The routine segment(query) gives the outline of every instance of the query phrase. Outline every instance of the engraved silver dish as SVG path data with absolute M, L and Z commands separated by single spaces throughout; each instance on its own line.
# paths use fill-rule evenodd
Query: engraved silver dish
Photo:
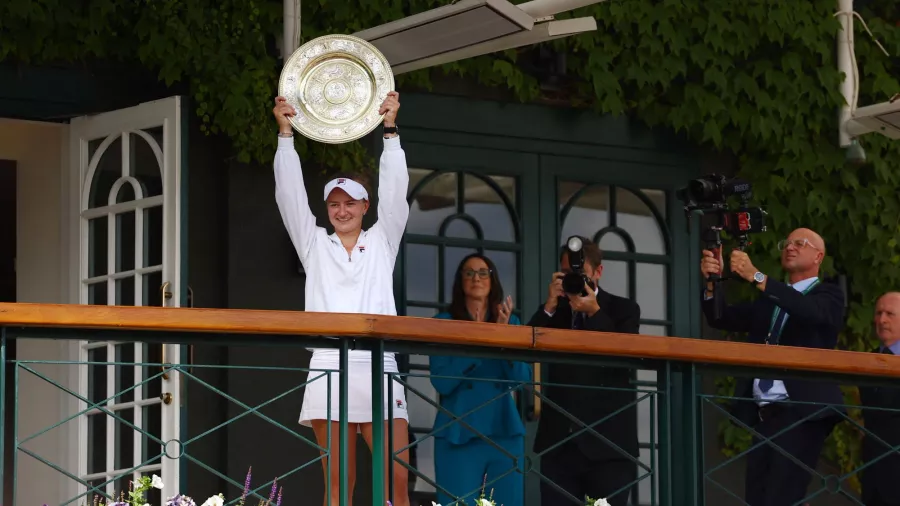
M 296 50 L 287 61 L 280 76 L 278 92 L 298 113 L 289 119 L 294 129 L 307 138 L 324 143 L 335 144 L 345 143 L 361 138 L 377 127 L 384 118 L 377 112 L 388 93 L 394 89 L 394 77 L 387 60 L 379 50 L 365 40 L 350 35 L 325 35 L 309 41 Z

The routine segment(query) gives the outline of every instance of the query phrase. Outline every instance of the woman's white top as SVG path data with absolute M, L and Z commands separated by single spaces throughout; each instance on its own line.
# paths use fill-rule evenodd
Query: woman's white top
M 405 154 L 400 145 L 399 137 L 384 139 L 384 148 L 380 158 L 378 192 L 377 221 L 370 229 L 362 231 L 353 250 L 349 254 L 337 236 L 316 225 L 316 218 L 311 211 L 302 173 L 301 164 L 292 139 L 279 137 L 274 163 L 276 187 L 276 200 L 284 223 L 306 273 L 305 310 L 317 312 L 355 313 L 396 315 L 393 288 L 393 270 L 409 214 L 409 207 L 406 199 L 409 178 Z M 314 348 L 310 368 L 339 368 L 339 351 L 335 349 L 322 349 Z M 348 359 L 354 362 L 371 362 L 371 351 L 351 350 Z M 385 372 L 397 372 L 394 353 L 385 353 Z

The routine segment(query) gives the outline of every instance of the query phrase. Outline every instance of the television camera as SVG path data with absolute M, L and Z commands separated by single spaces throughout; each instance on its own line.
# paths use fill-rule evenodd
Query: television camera
M 716 221 L 705 230 L 706 241 L 711 245 L 710 249 L 715 249 L 721 246 L 721 232 L 726 232 L 737 240 L 739 249 L 743 250 L 750 244 L 748 235 L 766 231 L 765 217 L 767 213 L 761 207 L 750 207 L 749 202 L 752 196 L 752 187 L 750 183 L 737 179 L 728 179 L 720 175 L 710 175 L 690 181 L 687 186 L 677 191 L 676 195 L 682 202 L 690 227 L 690 214 L 713 215 Z M 733 195 L 739 196 L 740 202 L 739 208 L 732 210 L 728 208 L 727 199 Z
M 743 251 L 750 244 L 749 235 L 766 231 L 765 217 L 767 213 L 761 207 L 751 207 L 749 203 L 752 196 L 752 185 L 748 182 L 738 179 L 729 179 L 721 175 L 712 174 L 690 181 L 687 186 L 677 191 L 676 195 L 683 203 L 689 229 L 692 214 L 696 213 L 713 217 L 713 222 L 704 229 L 702 233 L 706 249 L 711 250 L 717 257 L 722 251 L 722 231 L 738 241 L 738 249 Z M 720 317 L 724 300 L 719 289 L 714 289 L 715 307 L 716 318 Z M 730 277 L 726 275 L 710 275 L 707 281 L 712 282 L 716 286 Z M 731 196 L 737 196 L 740 202 L 737 208 L 729 209 L 727 201 Z

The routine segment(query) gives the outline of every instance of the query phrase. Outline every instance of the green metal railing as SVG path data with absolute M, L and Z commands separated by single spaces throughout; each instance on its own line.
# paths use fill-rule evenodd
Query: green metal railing
M 0 483 L 9 472 L 13 477 L 13 504 L 17 504 L 18 455 L 28 456 L 80 485 L 81 492 L 63 500 L 59 504 L 88 504 L 94 496 L 108 496 L 109 487 L 164 459 L 189 461 L 233 488 L 225 491 L 229 504 L 237 503 L 243 483 L 193 450 L 198 441 L 249 417 L 256 418 L 320 454 L 276 476 L 279 483 L 331 458 L 331 447 L 325 447 L 300 431 L 261 411 L 273 404 L 296 396 L 312 381 L 326 381 L 330 400 L 334 374 L 338 378 L 340 423 L 338 431 L 341 463 L 348 461 L 348 386 L 347 375 L 349 350 L 369 350 L 372 354 L 372 419 L 381 419 L 385 396 L 391 400 L 394 382 L 403 386 L 408 396 L 415 396 L 499 449 L 489 436 L 476 431 L 462 418 L 510 394 L 525 395 L 530 385 L 611 390 L 616 388 L 550 384 L 538 380 L 531 384 L 505 380 L 465 378 L 470 381 L 491 381 L 503 384 L 496 397 L 464 413 L 452 413 L 411 381 L 415 378 L 429 378 L 428 374 L 384 372 L 382 357 L 384 351 L 428 355 L 463 355 L 552 364 L 561 367 L 578 364 L 657 371 L 657 384 L 634 383 L 634 400 L 600 420 L 579 420 L 555 404 L 552 396 L 536 393 L 546 408 L 557 409 L 582 428 L 536 455 L 528 452 L 521 462 L 512 454 L 509 470 L 488 480 L 487 487 L 511 473 L 522 473 L 531 480 L 550 481 L 537 467 L 542 456 L 570 440 L 586 433 L 603 441 L 604 437 L 596 427 L 643 402 L 649 403 L 651 433 L 649 464 L 622 451 L 622 460 L 638 469 L 634 482 L 616 492 L 625 493 L 647 479 L 651 484 L 651 494 L 640 504 L 690 506 L 705 504 L 711 491 L 725 495 L 735 504 L 746 504 L 740 494 L 717 476 L 760 445 L 774 445 L 777 434 L 768 438 L 758 435 L 751 448 L 707 467 L 709 443 L 716 444 L 704 422 L 710 412 L 752 431 L 721 405 L 739 399 L 714 396 L 701 390 L 702 379 L 737 374 L 826 379 L 847 384 L 852 382 L 900 388 L 896 373 L 889 378 L 818 371 L 806 365 L 802 371 L 781 367 L 709 365 L 715 359 L 691 360 L 682 356 L 670 358 L 657 353 L 633 352 L 630 358 L 537 349 L 507 349 L 461 344 L 442 344 L 364 337 L 319 338 L 315 336 L 262 334 L 215 334 L 163 331 L 104 330 L 10 326 L 0 328 L 0 420 L 8 409 L 14 409 L 13 427 L 0 427 L 0 445 L 6 444 L 6 431 L 10 431 L 15 456 L 9 464 L 0 466 Z M 341 368 L 337 371 L 300 368 L 146 362 L 22 360 L 7 360 L 7 343 L 14 338 L 114 341 L 118 343 L 160 343 L 270 346 L 274 352 L 283 347 L 339 349 Z M 118 397 L 160 380 L 163 374 L 177 375 L 240 408 L 241 412 L 199 432 L 166 441 L 109 407 Z M 137 464 L 117 469 L 115 476 L 91 481 L 29 449 L 27 443 L 92 413 L 104 416 L 146 438 L 148 453 Z M 385 462 L 405 468 L 411 475 L 438 490 L 444 489 L 421 469 L 399 458 L 404 451 L 412 450 L 448 425 L 434 428 L 395 450 L 393 425 L 373 424 L 371 487 L 372 505 L 384 505 L 383 497 L 397 497 L 392 481 L 384 478 L 391 473 Z M 19 434 L 20 379 L 24 374 L 34 377 L 80 402 L 82 408 L 30 434 Z M 249 404 L 199 376 L 198 369 L 244 370 L 314 374 L 259 403 Z M 136 367 L 159 371 L 104 398 L 94 398 L 39 371 L 41 365 L 64 367 Z M 846 485 L 852 476 L 877 463 L 871 461 L 849 472 L 826 474 L 809 469 L 822 486 L 811 491 L 807 500 L 821 499 L 828 495 L 842 498 L 844 504 L 862 504 L 856 492 Z M 845 411 L 855 406 L 820 405 L 817 410 L 797 423 L 810 419 L 817 413 L 831 412 L 863 435 L 878 438 Z M 350 505 L 347 466 L 340 466 L 340 506 Z M 272 480 L 253 486 L 250 494 L 263 500 Z M 7 369 L 13 372 L 12 398 L 7 398 Z M 525 497 L 525 504 L 538 506 L 538 497 Z M 190 493 L 190 483 L 181 483 L 180 491 Z M 899 452 L 900 447 L 887 445 L 886 452 Z M 318 504 L 318 498 L 308 498 L 308 504 Z M 789 351 L 768 349 L 772 355 Z M 570 497 L 574 505 L 582 498 Z M 314 480 L 323 479 L 317 471 Z
M 460 499 L 477 495 L 483 490 L 489 491 L 493 485 L 509 474 L 516 472 L 533 476 L 555 488 L 576 504 L 583 504 L 583 498 L 574 497 L 532 466 L 525 466 L 525 462 L 518 462 L 518 456 L 510 453 L 463 419 L 513 393 L 524 393 L 525 383 L 508 380 L 414 374 L 389 374 L 395 382 L 403 386 L 408 394 L 413 394 L 438 411 L 448 415 L 452 421 L 433 428 L 422 436 L 397 450 L 393 451 L 392 458 L 429 485 L 454 498 L 454 502 L 442 506 L 455 505 Z M 420 471 L 399 460 L 398 455 L 455 424 L 456 422 L 514 462 L 506 471 L 478 483 L 460 496 L 456 496 Z M 535 394 L 545 405 L 562 413 L 581 428 L 543 450 L 532 455 L 536 460 L 584 434 L 590 434 L 614 448 L 622 461 L 628 462 L 645 473 L 614 491 L 612 495 L 627 493 L 643 480 L 653 477 L 657 473 L 655 454 L 651 451 L 651 462 L 648 466 L 624 450 L 598 432 L 596 427 L 645 401 L 650 401 L 651 423 L 655 424 L 655 403 L 660 392 L 639 387 L 627 389 L 542 382 L 537 382 L 541 387 L 567 388 L 608 392 L 617 391 L 628 391 L 636 394 L 635 401 L 624 404 L 602 418 L 589 422 L 583 422 L 542 393 Z M 506 385 L 497 395 L 482 404 L 472 407 L 461 413 L 453 413 L 427 394 L 409 384 L 409 377 L 447 379 L 464 379 L 473 383 L 484 382 Z M 649 505 L 657 505 L 656 490 L 652 487 Z M 650 448 L 656 448 L 655 431 L 651 430 Z M 393 447 L 389 441 L 388 448 Z
M 165 363 L 91 362 L 41 360 L 16 360 L 7 362 L 14 367 L 14 419 L 18 420 L 20 400 L 19 380 L 24 372 L 42 380 L 68 395 L 87 405 L 87 407 L 29 435 L 20 435 L 17 422 L 13 427 L 13 439 L 15 446 L 15 455 L 13 459 L 13 505 L 16 499 L 17 469 L 16 465 L 18 452 L 27 455 L 84 487 L 85 491 L 63 501 L 62 505 L 90 503 L 92 496 L 97 495 L 113 501 L 116 497 L 103 491 L 107 486 L 128 477 L 162 459 L 185 459 L 213 474 L 236 488 L 238 496 L 225 504 L 234 504 L 238 502 L 244 485 L 204 462 L 187 450 L 191 444 L 250 415 L 258 417 L 279 430 L 321 452 L 321 456 L 308 461 L 278 476 L 276 480 L 283 480 L 330 456 L 330 451 L 302 434 L 261 412 L 263 408 L 299 391 L 313 381 L 327 381 L 330 396 L 331 381 L 328 372 L 341 373 L 322 369 L 271 367 L 184 365 Z M 159 447 L 159 452 L 151 454 L 140 463 L 126 469 L 121 469 L 119 474 L 110 479 L 93 484 L 26 448 L 26 444 L 94 410 L 98 411 L 133 430 Z M 122 395 L 159 379 L 165 374 L 180 374 L 182 378 L 203 386 L 218 395 L 242 408 L 243 412 L 183 441 L 176 439 L 165 441 L 147 429 L 140 427 L 104 406 Z M 302 382 L 255 406 L 251 406 L 237 399 L 189 371 L 194 368 L 269 371 L 313 372 L 321 373 L 311 380 Z M 92 401 L 83 395 L 38 371 L 33 367 L 40 364 L 63 366 L 143 367 L 162 370 L 138 383 L 99 401 Z M 267 492 L 273 481 L 268 481 L 249 490 L 251 496 L 264 500 L 263 492 Z M 340 410 L 342 419 L 346 418 L 346 391 L 341 395 Z M 346 421 L 341 424 L 341 438 L 346 438 Z M 346 488 L 346 476 L 342 468 L 341 480 Z M 5 469 L 0 468 L 0 480 L 4 475 Z M 5 402 L 0 409 L 0 417 L 5 409 Z M 169 451 L 173 446 L 177 451 Z
M 892 445 L 877 434 L 867 429 L 860 419 L 865 419 L 867 413 L 888 412 L 900 415 L 900 405 L 890 408 L 852 404 L 821 404 L 788 400 L 778 402 L 786 408 L 804 406 L 810 408 L 808 415 L 795 417 L 790 423 L 769 435 L 762 434 L 755 426 L 748 425 L 727 408 L 728 404 L 742 402 L 756 402 L 752 398 L 706 394 L 696 394 L 700 410 L 710 412 L 717 418 L 738 428 L 741 434 L 750 439 L 748 446 L 710 466 L 701 466 L 701 477 L 705 487 L 703 504 L 711 504 L 706 498 L 710 491 L 732 500 L 731 504 L 747 504 L 744 499 L 714 476 L 718 472 L 738 462 L 753 452 L 767 446 L 802 469 L 810 475 L 810 485 L 805 496 L 797 505 L 816 504 L 832 504 L 865 505 L 852 483 L 852 479 L 891 456 L 900 457 L 900 444 Z M 819 456 L 817 464 L 811 466 L 785 448 L 783 443 L 793 430 L 806 423 L 820 421 L 824 418 L 829 418 L 828 424 L 833 426 L 832 431 L 843 424 L 860 439 L 869 438 L 883 446 L 882 454 L 867 462 L 862 462 L 851 469 L 840 469 L 836 462 L 825 462 L 826 472 L 821 469 L 823 458 Z M 900 381 L 895 379 L 852 376 L 820 375 L 816 380 L 842 382 L 846 385 L 863 386 L 900 390 Z M 808 379 L 814 375 L 781 370 L 779 374 L 781 378 Z M 747 370 L 738 371 L 741 376 L 754 377 L 771 377 L 771 369 L 754 368 L 760 374 L 750 376 Z M 709 373 L 721 375 L 720 368 L 709 368 Z M 854 410 L 858 412 L 858 418 L 851 415 Z M 709 442 L 706 437 L 700 442 Z

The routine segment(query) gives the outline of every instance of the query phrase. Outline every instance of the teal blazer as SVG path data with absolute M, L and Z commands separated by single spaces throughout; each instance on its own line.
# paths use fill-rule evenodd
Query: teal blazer
M 524 436 L 525 428 L 511 393 L 495 400 L 503 391 L 516 387 L 514 382 L 470 381 L 464 378 L 474 378 L 508 380 L 523 382 L 531 382 L 531 369 L 526 363 L 495 359 L 481 359 L 474 357 L 450 356 L 430 356 L 431 383 L 439 394 L 439 402 L 442 407 L 458 416 L 480 407 L 461 419 L 487 437 L 507 437 Z M 435 437 L 446 438 L 451 444 L 463 444 L 479 436 L 445 413 L 439 410 L 434 423 Z M 511 314 L 509 325 L 521 325 L 520 319 Z M 434 317 L 441 319 L 452 319 L 449 313 L 443 312 Z M 432 376 L 451 376 L 456 378 L 436 378 Z M 452 425 L 440 429 L 452 421 Z M 520 389 L 517 395 L 523 395 Z M 492 399 L 489 404 L 481 406 Z

